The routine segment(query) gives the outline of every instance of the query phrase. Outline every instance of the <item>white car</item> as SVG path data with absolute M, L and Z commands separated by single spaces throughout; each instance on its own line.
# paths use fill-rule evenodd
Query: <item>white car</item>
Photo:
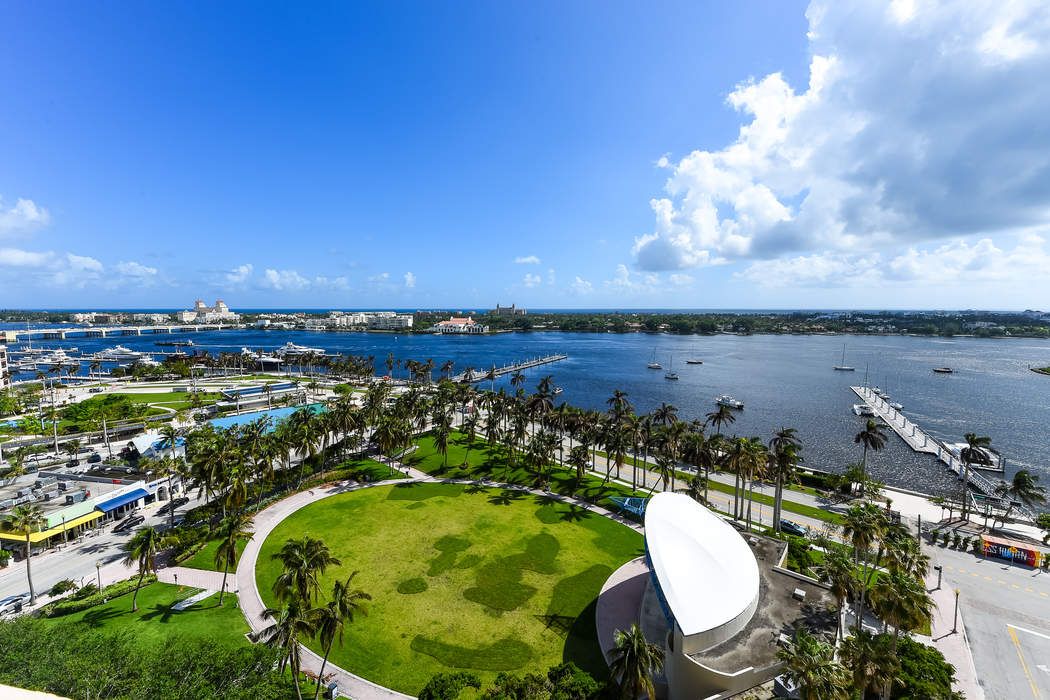
M 0 615 L 4 615 L 21 612 L 24 606 L 29 602 L 30 598 L 29 594 L 17 594 L 0 599 Z

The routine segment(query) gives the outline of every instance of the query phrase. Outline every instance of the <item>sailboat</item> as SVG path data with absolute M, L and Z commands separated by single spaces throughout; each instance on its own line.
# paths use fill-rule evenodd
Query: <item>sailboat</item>
M 673 369 L 669 369 L 664 375 L 665 379 L 670 380 L 678 380 L 679 376 Z M 669 360 L 669 367 L 673 367 L 673 354 Z
M 855 367 L 845 365 L 845 351 L 846 347 L 844 342 L 843 346 L 841 364 L 837 366 L 834 366 L 833 370 L 840 371 L 847 371 L 851 372 L 855 371 Z
M 656 361 L 656 353 L 655 348 L 653 352 L 653 357 L 651 361 L 647 364 L 647 368 L 657 370 L 662 369 L 662 365 Z

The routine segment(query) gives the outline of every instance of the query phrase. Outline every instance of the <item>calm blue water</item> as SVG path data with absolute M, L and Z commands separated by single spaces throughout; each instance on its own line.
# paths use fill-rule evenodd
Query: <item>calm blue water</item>
M 459 372 L 469 366 L 482 370 L 519 359 L 561 352 L 570 355 L 566 361 L 527 371 L 529 388 L 547 373 L 565 390 L 559 399 L 579 406 L 602 409 L 614 389 L 625 390 L 637 411 L 650 411 L 664 401 L 676 405 L 682 419 L 700 418 L 714 408 L 713 397 L 727 392 L 747 404 L 727 432 L 768 438 L 780 426 L 796 426 L 804 442 L 807 465 L 836 471 L 861 457 L 853 439 L 863 422 L 849 410 L 857 400 L 848 386 L 863 383 L 866 369 L 870 383 L 887 389 L 912 420 L 936 437 L 957 442 L 966 431 L 987 435 L 1008 460 L 1007 476 L 1020 467 L 1034 469 L 1050 486 L 1050 443 L 1046 431 L 1050 421 L 1050 378 L 1027 371 L 1029 366 L 1050 366 L 1050 342 L 1035 340 L 944 339 L 891 336 L 686 336 L 642 334 L 509 333 L 483 337 L 245 330 L 185 334 L 37 342 L 54 348 L 75 346 L 88 353 L 119 344 L 138 350 L 160 350 L 155 341 L 192 338 L 198 350 L 238 352 L 242 346 L 273 350 L 288 341 L 329 351 L 375 356 L 377 370 L 384 372 L 383 362 L 390 351 L 400 360 L 433 358 L 437 367 L 450 358 Z M 929 457 L 914 454 L 893 436 L 884 451 L 869 458 L 872 472 L 887 483 L 929 491 L 943 491 L 952 484 L 946 469 Z M 645 369 L 653 353 L 666 368 L 672 360 L 681 381 L 665 381 L 663 372 Z M 847 363 L 858 368 L 854 373 L 834 372 L 831 367 L 839 363 L 843 342 L 847 344 Z M 956 368 L 954 375 L 933 375 L 931 368 L 945 364 Z M 689 356 L 704 359 L 703 366 L 684 365 Z M 506 386 L 509 379 L 503 377 L 495 386 Z

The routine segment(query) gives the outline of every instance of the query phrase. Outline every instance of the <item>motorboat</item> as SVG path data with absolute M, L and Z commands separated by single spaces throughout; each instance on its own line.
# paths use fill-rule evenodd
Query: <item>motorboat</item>
M 889 407 L 895 410 L 899 411 L 903 410 L 903 406 L 901 403 L 897 402 L 891 402 L 890 404 L 889 402 Z
M 716 405 L 724 406 L 735 409 L 744 409 L 744 403 L 732 397 L 732 396 L 723 394 L 715 398 Z
M 852 409 L 856 416 L 872 418 L 876 416 L 875 411 L 867 404 L 854 404 Z
M 246 347 L 242 347 L 240 353 L 243 357 L 254 360 L 258 358 L 259 354 Z
M 957 443 L 945 443 L 944 446 L 955 459 L 962 461 L 965 455 L 970 458 L 970 468 L 999 473 L 1004 473 L 1005 461 L 997 451 L 989 447 L 983 446 L 976 447 L 972 456 L 968 442 L 963 442 Z
M 954 372 L 953 368 L 949 367 L 937 367 L 932 370 L 935 373 L 946 374 L 950 374 Z
M 555 387 L 553 390 L 553 395 L 559 395 L 564 392 L 562 387 Z
M 146 367 L 158 367 L 162 364 L 149 355 L 144 355 L 135 361 L 135 364 Z
M 841 363 L 837 366 L 834 366 L 833 369 L 837 371 L 846 371 L 851 372 L 855 371 L 855 367 L 845 365 L 845 344 L 843 344 Z
M 289 341 L 284 345 L 277 349 L 274 354 L 279 356 L 298 355 L 303 355 L 314 354 L 323 355 L 325 351 L 322 349 L 298 345 Z
M 703 360 L 699 359 L 686 359 L 685 362 L 688 365 L 701 365 L 703 364 Z

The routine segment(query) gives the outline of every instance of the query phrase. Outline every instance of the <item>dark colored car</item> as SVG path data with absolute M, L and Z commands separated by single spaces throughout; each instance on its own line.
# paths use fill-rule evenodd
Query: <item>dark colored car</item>
M 93 464 L 98 463 L 102 461 L 102 456 L 98 453 L 93 453 L 86 459 L 87 463 Z
M 120 522 L 114 527 L 113 532 L 115 533 L 124 532 L 144 522 L 144 516 L 138 515 L 131 515 Z
M 806 528 L 798 524 L 788 520 L 780 520 L 780 527 L 782 531 L 788 534 L 801 537 L 805 537 L 809 534 Z
M 188 497 L 176 497 L 176 498 L 163 505 L 157 510 L 157 514 L 161 515 L 169 513 L 174 508 L 178 508 L 189 502 Z

